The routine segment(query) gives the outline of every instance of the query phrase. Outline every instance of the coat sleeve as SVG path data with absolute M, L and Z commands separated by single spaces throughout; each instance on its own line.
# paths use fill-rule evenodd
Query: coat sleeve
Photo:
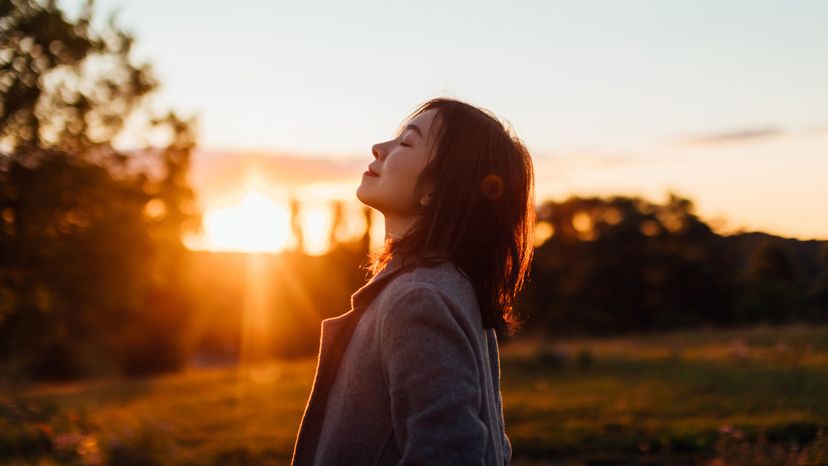
M 401 454 L 400 465 L 483 464 L 488 432 L 486 425 L 478 416 L 482 397 L 477 361 L 471 342 L 440 293 L 427 287 L 418 287 L 401 294 L 386 314 L 382 324 L 381 352 L 388 383 L 393 427 Z
M 498 417 L 499 424 L 502 434 L 502 441 L 504 465 L 508 465 L 511 462 L 512 450 L 511 442 L 505 431 L 504 424 L 504 417 L 500 385 L 500 378 L 501 372 L 498 342 L 494 330 L 489 330 L 487 334 L 488 350 L 489 354 L 492 380 L 495 396 L 495 401 Z

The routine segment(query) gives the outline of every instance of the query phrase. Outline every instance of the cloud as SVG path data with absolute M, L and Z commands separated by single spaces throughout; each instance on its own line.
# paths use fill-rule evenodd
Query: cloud
M 826 126 L 814 126 L 807 128 L 802 131 L 803 134 L 808 135 L 819 135 L 828 134 L 828 125 L 824 125 Z
M 320 156 L 299 156 L 291 154 L 263 152 L 206 150 L 202 149 L 195 152 L 192 159 L 192 168 L 190 174 L 190 181 L 202 200 L 210 203 L 231 193 L 235 193 L 249 184 L 252 179 L 274 189 L 297 190 L 309 185 L 331 185 L 347 183 L 357 185 L 364 170 L 372 159 L 368 157 L 335 158 Z
M 543 154 L 532 157 L 536 168 L 561 173 L 567 171 L 578 171 L 586 169 L 612 169 L 627 166 L 636 165 L 641 163 L 641 159 L 633 154 L 608 152 L 573 151 L 575 152 L 570 152 L 551 154 Z
M 706 134 L 683 137 L 678 139 L 678 143 L 684 145 L 704 145 L 751 141 L 776 137 L 783 135 L 785 132 L 782 128 L 767 126 L 769 127 L 751 127 Z
M 612 168 L 624 165 L 630 165 L 640 162 L 637 158 L 628 154 L 589 154 L 586 159 L 587 163 L 596 168 Z
M 195 165 L 193 170 L 206 174 L 210 173 L 224 177 L 240 172 L 244 173 L 253 168 L 262 173 L 267 174 L 269 180 L 291 187 L 313 183 L 336 182 L 344 181 L 358 177 L 372 160 L 370 157 L 335 158 L 320 156 L 298 156 L 289 154 L 245 151 L 231 151 L 197 150 L 194 156 Z

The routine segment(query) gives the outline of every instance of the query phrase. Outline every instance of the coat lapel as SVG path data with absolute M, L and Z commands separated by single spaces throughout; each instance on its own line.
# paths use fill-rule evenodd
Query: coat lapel
M 337 317 L 322 320 L 318 362 L 310 396 L 300 425 L 293 454 L 292 465 L 312 464 L 314 453 L 321 432 L 326 401 L 330 390 L 342 361 L 343 356 L 359 320 L 367 307 L 387 282 L 401 270 L 401 259 L 394 257 L 380 272 L 351 296 L 351 310 Z

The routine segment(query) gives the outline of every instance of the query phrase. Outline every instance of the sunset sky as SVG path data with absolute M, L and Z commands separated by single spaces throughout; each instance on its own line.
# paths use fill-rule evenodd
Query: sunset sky
M 669 189 L 695 201 L 699 214 L 724 233 L 744 228 L 804 239 L 828 237 L 828 1 L 717 1 L 371 2 L 345 2 L 98 0 L 101 13 L 119 9 L 119 23 L 137 36 L 136 58 L 151 62 L 163 86 L 154 104 L 199 116 L 199 145 L 191 174 L 204 210 L 217 209 L 240 201 L 252 188 L 281 205 L 293 194 L 321 206 L 333 196 L 357 206 L 353 193 L 371 156 L 370 145 L 390 138 L 402 119 L 421 102 L 434 96 L 452 96 L 489 109 L 510 124 L 534 154 L 538 199 L 562 199 L 569 195 L 641 195 L 660 203 Z M 81 2 L 60 2 L 71 10 Z

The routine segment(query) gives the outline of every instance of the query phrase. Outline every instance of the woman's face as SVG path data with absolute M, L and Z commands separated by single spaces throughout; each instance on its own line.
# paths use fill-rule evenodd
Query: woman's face
M 361 202 L 380 211 L 387 217 L 405 218 L 415 215 L 420 206 L 428 202 L 427 192 L 416 192 L 418 177 L 429 162 L 435 148 L 435 138 L 431 128 L 432 122 L 437 116 L 437 109 L 428 109 L 407 122 L 398 136 L 391 140 L 376 144 L 371 148 L 375 159 L 363 174 L 361 183 L 356 193 Z

